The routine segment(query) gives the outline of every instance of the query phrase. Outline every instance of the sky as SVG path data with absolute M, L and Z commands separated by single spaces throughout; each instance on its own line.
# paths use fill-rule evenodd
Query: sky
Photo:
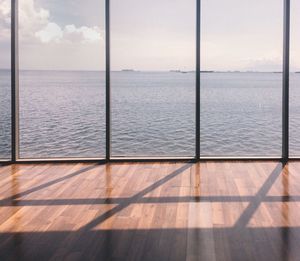
M 20 69 L 63 70 L 105 70 L 105 65 L 105 0 L 19 0 L 19 51 Z M 111 0 L 111 64 L 112 70 L 132 69 L 139 70 L 195 70 L 195 31 L 196 11 L 195 0 Z M 201 69 L 221 71 L 235 70 L 246 71 L 282 71 L 282 44 L 283 26 L 282 22 L 283 6 L 283 0 L 202 0 L 201 13 Z M 0 68 L 8 68 L 10 63 L 10 0 L 0 0 Z M 292 0 L 291 17 L 291 70 L 300 70 L 300 31 L 298 27 L 300 23 L 300 1 Z

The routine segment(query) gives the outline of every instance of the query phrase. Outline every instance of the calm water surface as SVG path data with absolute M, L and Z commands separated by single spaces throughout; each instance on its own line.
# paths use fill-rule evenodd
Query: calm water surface
M 20 76 L 20 157 L 25 158 L 76 157 L 103 157 L 105 153 L 105 74 L 100 72 L 21 71 Z M 195 77 L 193 73 L 149 72 L 112 72 L 111 78 L 112 100 L 112 156 L 193 156 L 195 148 Z M 208 156 L 281 156 L 281 83 L 282 75 L 277 73 L 201 73 L 201 154 Z M 9 71 L 0 70 L 0 158 L 9 158 L 10 134 L 10 80 Z M 300 74 L 292 73 L 291 78 L 290 125 L 291 155 L 300 155 Z

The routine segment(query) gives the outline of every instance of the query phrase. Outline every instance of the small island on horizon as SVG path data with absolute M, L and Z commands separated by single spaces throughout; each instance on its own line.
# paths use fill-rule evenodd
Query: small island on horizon
M 136 72 L 136 70 L 132 69 L 123 69 L 120 71 L 125 72 Z
M 196 71 L 187 71 L 175 70 L 171 70 L 168 72 L 177 73 L 193 73 Z M 209 71 L 203 70 L 205 71 L 199 71 L 202 73 L 213 73 L 216 71 L 211 71 L 213 70 Z
M 184 73 L 182 74 L 191 73 L 196 73 L 196 71 L 194 70 L 182 70 L 178 69 L 164 70 L 146 70 L 126 69 L 120 69 L 118 70 L 111 70 L 111 72 L 146 72 L 144 73 L 151 72 L 162 72 L 167 73 L 165 72 L 174 73 Z M 200 73 L 270 73 L 281 74 L 284 72 L 280 71 L 268 71 L 242 70 L 200 70 Z M 105 70 L 82 70 L 78 69 L 70 70 L 64 70 L 60 69 L 56 70 L 48 69 L 19 69 L 20 73 L 22 71 L 41 71 L 70 72 L 105 72 Z M 0 68 L 0 71 L 5 72 L 3 71 L 8 72 L 13 71 L 9 68 Z M 290 71 L 291 74 L 300 74 L 300 71 Z

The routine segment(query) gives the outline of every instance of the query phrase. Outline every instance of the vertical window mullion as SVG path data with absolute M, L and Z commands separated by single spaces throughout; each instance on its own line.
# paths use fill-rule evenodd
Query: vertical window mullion
M 282 156 L 283 162 L 287 162 L 289 158 L 289 71 L 290 39 L 290 0 L 284 0 L 284 22 L 283 45 L 283 79 L 282 102 L 282 127 L 283 125 L 282 134 Z
M 196 160 L 200 159 L 200 42 L 201 38 L 200 37 L 201 17 L 201 0 L 195 0 L 197 1 L 196 5 L 197 9 L 196 20 L 196 147 L 195 145 L 196 151 Z
M 16 162 L 19 157 L 19 126 L 18 122 L 19 116 L 19 111 L 18 107 L 19 101 L 18 66 L 18 0 L 11 0 L 11 154 L 11 158 L 12 162 Z
M 105 13 L 106 43 L 106 95 L 106 160 L 110 160 L 111 156 L 111 106 L 110 102 L 111 102 L 110 80 L 110 0 L 106 0 L 105 5 Z

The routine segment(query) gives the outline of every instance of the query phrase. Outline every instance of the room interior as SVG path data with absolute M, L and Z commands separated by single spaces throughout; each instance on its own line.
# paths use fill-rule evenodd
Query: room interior
M 297 31 L 300 6 L 296 0 L 257 1 L 219 0 L 158 1 L 122 0 L 88 0 L 86 4 L 79 1 L 13 0 L 0 0 L 0 82 L 0 260 L 243 260 L 300 260 L 300 177 L 298 173 L 300 169 L 300 111 L 298 95 L 300 35 Z

